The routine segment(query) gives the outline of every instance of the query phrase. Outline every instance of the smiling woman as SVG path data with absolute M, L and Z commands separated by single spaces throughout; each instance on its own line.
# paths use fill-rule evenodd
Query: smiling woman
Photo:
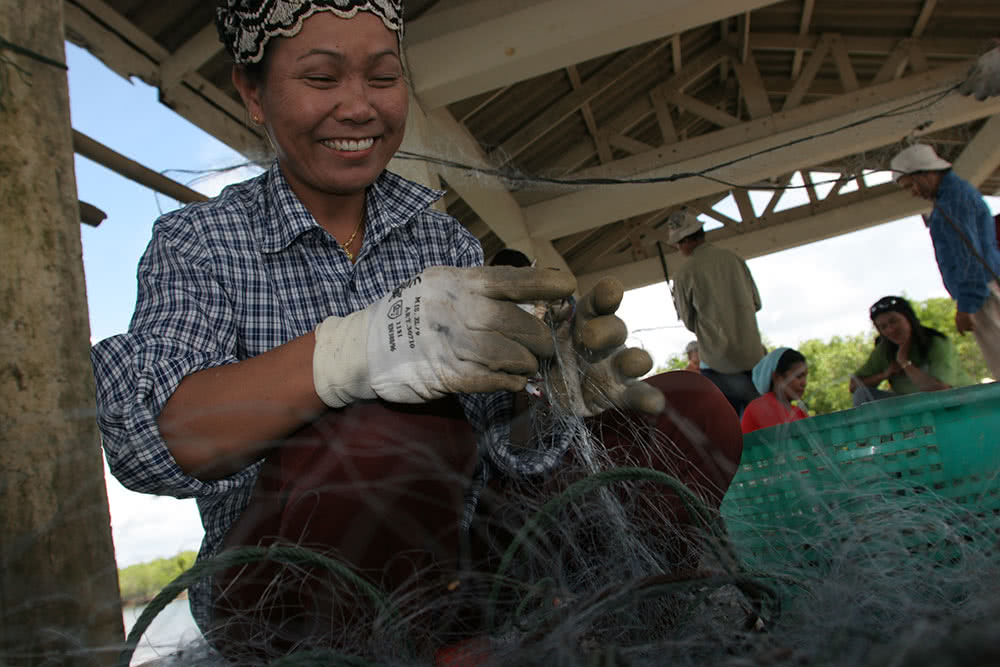
M 340 28 L 348 20 L 329 12 L 319 12 L 306 21 L 294 39 L 280 38 L 268 42 L 262 64 L 235 66 L 232 78 L 254 121 L 264 125 L 292 191 L 351 256 L 362 247 L 365 231 L 361 225 L 364 188 L 376 179 L 402 143 L 408 109 L 408 93 L 397 39 L 378 16 L 364 12 L 351 19 L 352 30 Z
M 276 150 L 276 161 L 260 176 L 229 186 L 217 197 L 161 216 L 139 267 L 136 309 L 128 333 L 101 340 L 93 349 L 99 422 L 111 471 L 128 488 L 148 493 L 197 498 L 205 531 L 199 567 L 225 548 L 293 542 L 339 558 L 358 577 L 392 592 L 491 561 L 491 543 L 471 557 L 466 552 L 481 493 L 488 483 L 522 482 L 538 495 L 554 491 L 536 480 L 578 462 L 566 455 L 572 443 L 601 439 L 601 413 L 613 408 L 637 436 L 616 440 L 616 453 L 644 455 L 667 432 L 682 453 L 657 465 L 682 465 L 678 478 L 717 507 L 739 455 L 739 426 L 711 385 L 692 373 L 639 382 L 652 365 L 648 353 L 623 346 L 628 330 L 616 314 L 623 292 L 617 281 L 603 281 L 574 303 L 575 280 L 566 272 L 538 268 L 486 267 L 478 240 L 456 220 L 431 208 L 441 194 L 385 170 L 404 135 L 408 96 L 399 50 L 401 3 L 397 0 L 227 0 L 219 6 L 220 34 L 235 63 L 232 77 L 253 121 L 263 125 Z M 232 568 L 191 586 L 192 611 L 207 638 L 225 651 L 247 651 L 247 635 L 264 658 L 313 642 L 370 652 L 368 632 L 354 632 L 369 609 L 352 605 L 340 587 L 314 587 L 308 567 L 277 570 Z M 432 648 L 472 629 L 476 619 L 452 613 L 452 621 L 416 634 L 422 648 Z M 539 319 L 518 307 L 522 303 L 565 304 L 557 318 Z M 523 390 L 544 369 L 546 404 L 531 403 Z M 664 409 L 667 398 L 696 433 L 678 432 Z M 665 490 L 649 501 L 665 515 L 678 498 Z M 441 590 L 425 582 L 421 591 L 437 601 Z M 669 526 L 687 521 L 671 510 Z M 681 557 L 657 550 L 663 560 Z
M 852 377 L 850 385 L 855 406 L 874 400 L 923 391 L 933 391 L 971 384 L 960 364 L 954 347 L 945 335 L 935 329 L 923 326 L 907 300 L 897 296 L 885 296 L 872 305 L 869 312 L 873 323 L 879 335 L 869 359 Z M 890 382 L 891 391 L 878 390 L 877 386 L 886 379 Z

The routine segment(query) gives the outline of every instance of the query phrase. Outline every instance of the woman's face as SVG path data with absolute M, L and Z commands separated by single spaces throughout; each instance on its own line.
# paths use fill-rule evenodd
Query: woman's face
M 237 69 L 233 79 L 253 116 L 261 117 L 273 142 L 283 173 L 298 196 L 305 201 L 323 195 L 349 195 L 361 192 L 377 178 L 402 143 L 408 109 L 408 95 L 396 37 L 375 14 L 360 11 L 353 19 L 344 19 L 323 10 L 306 19 L 300 32 L 292 38 L 276 38 L 269 44 L 261 81 L 255 81 Z
M 902 345 L 909 339 L 912 332 L 912 328 L 908 319 L 900 313 L 893 311 L 878 314 L 873 321 L 878 333 L 896 345 Z
M 801 400 L 807 385 L 808 375 L 808 368 L 806 362 L 797 362 L 783 374 L 775 373 L 772 379 L 774 391 L 779 397 L 784 396 L 786 400 Z

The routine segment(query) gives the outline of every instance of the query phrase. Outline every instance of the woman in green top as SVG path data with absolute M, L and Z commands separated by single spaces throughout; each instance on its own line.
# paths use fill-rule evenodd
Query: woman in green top
M 935 329 L 923 326 L 908 302 L 902 297 L 888 296 L 880 299 L 870 307 L 870 316 L 879 334 L 872 352 L 865 364 L 852 376 L 850 386 L 855 406 L 874 400 L 924 391 L 935 391 L 970 383 L 961 367 L 955 348 L 946 336 Z M 892 391 L 883 391 L 875 388 L 884 380 L 889 380 Z

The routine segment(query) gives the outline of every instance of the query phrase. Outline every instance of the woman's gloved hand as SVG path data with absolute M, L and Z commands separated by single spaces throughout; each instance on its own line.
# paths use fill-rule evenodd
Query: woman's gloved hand
M 517 306 L 518 302 L 560 300 L 573 294 L 576 281 L 569 273 L 546 269 L 503 267 L 435 267 L 427 269 L 368 307 L 344 317 L 330 316 L 316 328 L 312 376 L 317 394 L 330 407 L 340 407 L 359 399 L 380 398 L 390 402 L 411 403 L 425 402 L 452 393 L 520 391 L 538 369 L 538 359 L 553 356 L 554 342 L 548 325 Z
M 659 414 L 664 408 L 663 392 L 637 379 L 652 369 L 652 359 L 645 350 L 624 347 L 628 327 L 614 314 L 619 306 L 624 292 L 621 282 L 606 277 L 578 302 L 572 313 L 553 311 L 549 315 L 555 328 L 556 353 L 545 373 L 546 391 L 550 401 L 561 410 L 577 416 L 592 416 L 611 408 L 634 410 L 650 414 Z

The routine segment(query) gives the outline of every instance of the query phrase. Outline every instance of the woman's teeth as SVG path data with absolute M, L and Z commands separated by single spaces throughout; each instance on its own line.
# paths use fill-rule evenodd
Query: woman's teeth
M 374 142 L 374 138 L 367 138 L 357 140 L 339 139 L 327 140 L 323 142 L 327 146 L 339 151 L 351 152 L 358 151 L 362 151 L 371 148 Z

